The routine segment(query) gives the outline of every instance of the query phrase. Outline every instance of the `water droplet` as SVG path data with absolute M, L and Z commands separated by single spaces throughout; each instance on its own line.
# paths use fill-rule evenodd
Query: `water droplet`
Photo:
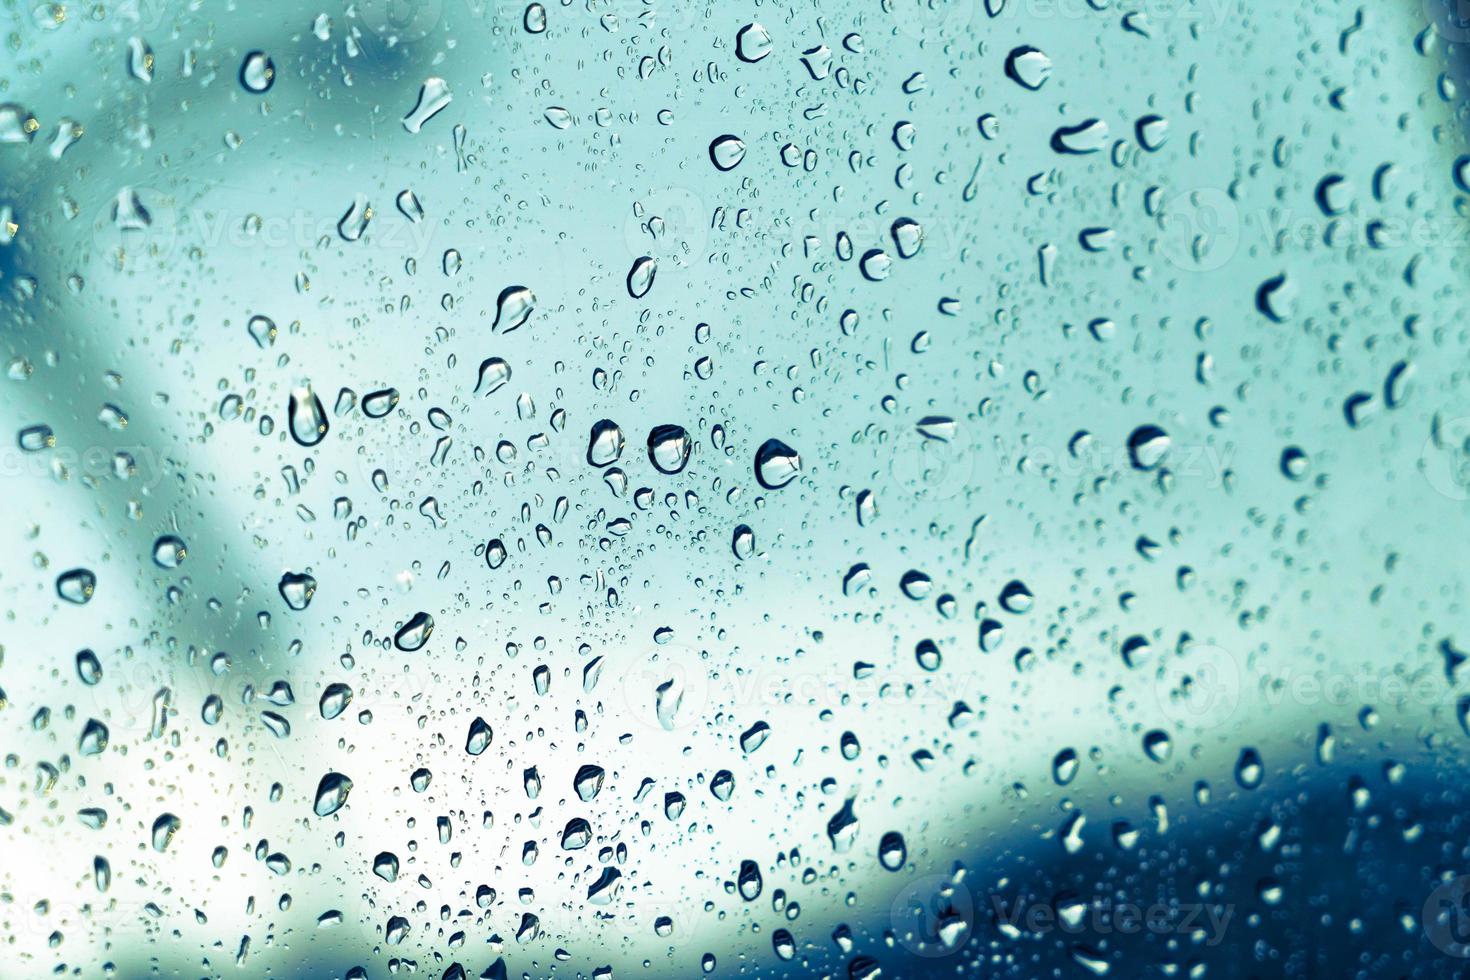
M 320 714 L 324 720 L 331 720 L 340 716 L 350 704 L 353 698 L 353 691 L 347 684 L 338 682 L 330 684 L 324 689 L 320 699 L 319 706 Z
M 472 756 L 477 756 L 483 753 L 490 746 L 493 736 L 492 728 L 481 718 L 477 716 L 470 725 L 466 743 L 466 752 Z
M 649 434 L 647 444 L 650 461 L 660 472 L 671 475 L 681 472 L 687 464 L 691 454 L 692 442 L 686 430 L 681 425 L 665 424 L 656 426 Z
M 273 320 L 263 315 L 255 315 L 250 318 L 247 325 L 247 331 L 259 348 L 264 349 L 273 345 L 277 335 L 277 327 Z
M 21 429 L 17 437 L 18 446 L 22 451 L 30 453 L 38 452 L 54 447 L 56 443 L 54 432 L 49 425 L 39 424 Z
M 1105 123 L 1097 119 L 1089 119 L 1077 125 L 1060 127 L 1053 134 L 1050 145 L 1054 151 L 1061 154 L 1088 154 L 1096 152 L 1103 148 L 1109 137 L 1109 129 Z
M 884 250 L 879 248 L 873 248 L 866 251 L 859 261 L 861 274 L 868 280 L 875 282 L 886 280 L 891 272 L 892 260 Z
M 128 42 L 129 53 L 128 62 L 129 71 L 134 78 L 147 84 L 153 80 L 155 58 L 152 50 L 145 40 L 139 37 L 131 37 Z
M 318 817 L 326 817 L 338 811 L 345 805 L 353 785 L 352 780 L 343 774 L 335 772 L 328 772 L 320 780 L 315 796 L 313 810 Z
M 1166 432 L 1156 425 L 1142 425 L 1133 430 L 1128 439 L 1128 449 L 1132 465 L 1137 469 L 1144 471 L 1152 470 L 1160 465 L 1170 450 L 1172 443 Z
M 544 5 L 538 2 L 529 4 L 525 10 L 523 18 L 523 27 L 528 34 L 542 34 L 547 28 L 547 15 Z
M 151 832 L 151 842 L 154 849 L 161 853 L 166 851 L 173 838 L 181 828 L 181 820 L 171 813 L 166 812 L 154 820 Z
M 603 768 L 595 765 L 586 764 L 580 767 L 573 780 L 574 789 L 579 799 L 585 802 L 589 802 L 595 798 L 602 788 L 605 772 Z
M 262 51 L 254 50 L 246 54 L 239 71 L 239 81 L 243 88 L 252 93 L 259 94 L 266 92 L 273 86 L 275 78 L 275 67 L 272 60 Z
M 1148 758 L 1157 763 L 1164 763 L 1172 754 L 1172 741 L 1167 733 L 1156 729 L 1148 732 L 1143 737 L 1142 746 Z
M 627 276 L 626 288 L 630 296 L 635 299 L 640 299 L 647 294 L 653 285 L 657 270 L 657 263 L 655 259 L 649 256 L 640 256 L 633 264 Z
M 79 605 L 87 604 L 94 594 L 96 585 L 96 576 L 90 569 L 76 568 L 62 573 L 56 580 L 56 590 L 59 597 L 67 602 Z
M 583 818 L 577 817 L 568 821 L 561 835 L 561 845 L 564 850 L 579 850 L 585 848 L 592 838 L 592 832 L 589 822 Z
M 382 418 L 392 412 L 399 402 L 399 392 L 395 387 L 371 392 L 363 396 L 360 403 L 363 413 L 368 417 L 374 419 Z
M 373 209 L 364 195 L 357 194 L 349 208 L 338 222 L 338 233 L 344 241 L 355 242 L 361 239 L 374 215 Z
M 391 852 L 384 851 L 379 853 L 373 860 L 372 869 L 375 875 L 390 883 L 397 880 L 400 865 L 397 856 Z
M 1247 748 L 1242 751 L 1238 759 L 1235 771 L 1235 779 L 1242 789 L 1253 790 L 1260 786 L 1264 777 L 1264 767 L 1260 756 L 1254 748 Z
M 906 843 L 902 835 L 896 831 L 889 831 L 884 834 L 880 840 L 878 850 L 879 864 L 887 871 L 896 872 L 902 869 L 907 859 Z
M 1051 59 L 1040 50 L 1030 46 L 1023 45 L 1015 48 L 1008 54 L 1005 65 L 1005 71 L 1008 77 L 1026 89 L 1034 91 L 1040 89 L 1050 76 L 1053 66 Z
M 746 901 L 752 901 L 759 897 L 763 888 L 763 880 L 759 866 L 752 860 L 742 860 L 737 875 L 737 889 L 742 898 Z
M 890 233 L 899 257 L 905 259 L 911 258 L 919 252 L 923 243 L 923 234 L 922 229 L 918 222 L 910 218 L 904 218 L 896 219 L 891 226 Z
M 849 797 L 838 811 L 828 821 L 826 832 L 835 853 L 847 853 L 853 845 L 859 828 L 859 822 L 854 810 L 854 799 Z
M 755 538 L 752 528 L 746 524 L 738 524 L 734 530 L 732 540 L 732 549 L 736 559 L 745 560 L 749 558 L 755 553 Z
M 618 460 L 621 456 L 625 443 L 623 432 L 617 424 L 609 419 L 601 419 L 591 427 L 586 458 L 589 464 L 595 467 L 605 467 Z
M 403 127 L 410 133 L 417 134 L 428 121 L 451 103 L 452 94 L 446 81 L 439 77 L 428 77 L 421 85 L 416 104 L 402 120 Z
M 501 389 L 511 379 L 511 369 L 506 361 L 498 357 L 490 357 L 481 362 L 474 391 L 477 395 L 484 388 L 486 397 Z
M 177 568 L 187 557 L 185 542 L 176 535 L 165 535 L 158 538 L 155 542 L 152 556 L 155 563 L 161 568 Z
M 491 331 L 498 330 L 504 333 L 512 332 L 525 324 L 535 308 L 536 298 L 533 292 L 525 286 L 513 285 L 502 290 L 497 299 L 497 310 Z
M 320 443 L 328 432 L 329 424 L 323 404 L 309 385 L 294 389 L 289 397 L 287 412 L 290 433 L 295 441 L 303 447 L 311 447 Z
M 757 451 L 755 459 L 755 474 L 761 486 L 769 490 L 775 490 L 785 486 L 798 476 L 801 470 L 801 461 L 797 452 L 779 440 L 772 438 L 763 443 Z
M 24 108 L 14 103 L 2 103 L 0 107 L 0 144 L 29 143 L 41 126 L 39 122 Z
M 1052 762 L 1053 779 L 1058 786 L 1067 786 L 1075 777 L 1079 768 L 1079 760 L 1076 751 L 1071 748 L 1066 748 L 1057 753 Z
M 1135 127 L 1136 134 L 1139 144 L 1147 151 L 1154 152 L 1160 149 L 1167 141 L 1169 126 L 1167 119 L 1154 113 L 1143 117 L 1138 120 Z
M 739 165 L 746 153 L 746 147 L 743 141 L 736 136 L 729 134 L 724 134 L 712 141 L 709 146 L 709 157 L 716 168 L 721 171 L 729 171 Z
M 78 751 L 83 756 L 93 756 L 100 755 L 106 749 L 109 739 L 109 731 L 106 725 L 95 719 L 89 719 L 85 724 L 79 740 Z
M 290 609 L 297 611 L 306 609 L 313 597 L 317 587 L 317 580 L 310 574 L 286 572 L 281 577 L 278 584 L 278 590 Z
M 395 647 L 404 652 L 414 652 L 422 648 L 428 641 L 434 629 L 434 620 L 428 613 L 420 611 L 410 618 L 408 622 L 396 632 L 393 640 Z
M 1295 284 L 1291 282 L 1285 274 L 1280 274 L 1263 282 L 1256 292 L 1256 304 L 1259 311 L 1271 321 L 1277 323 L 1283 323 L 1292 316 L 1296 290 Z
M 766 29 L 761 24 L 753 22 L 739 29 L 736 36 L 736 54 L 741 61 L 752 64 L 760 62 L 771 53 L 773 46 L 772 38 Z

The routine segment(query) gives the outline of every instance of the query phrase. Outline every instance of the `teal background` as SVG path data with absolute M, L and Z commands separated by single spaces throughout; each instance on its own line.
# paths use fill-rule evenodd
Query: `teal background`
M 386 976 L 395 956 L 436 977 L 458 961 L 474 976 L 502 956 L 512 975 L 697 975 L 708 952 L 718 975 L 842 976 L 856 956 L 874 957 L 889 976 L 1077 974 L 1088 957 L 1125 977 L 1201 959 L 1212 977 L 1452 969 L 1420 913 L 1437 882 L 1463 873 L 1461 691 L 1444 651 L 1464 648 L 1465 423 L 1463 109 L 1453 32 L 1418 5 L 1056 2 L 969 4 L 547 4 L 547 32 L 527 34 L 521 4 L 78 4 L 45 30 L 25 4 L 4 6 L 0 95 L 38 120 L 33 141 L 0 145 L 0 202 L 19 227 L 0 252 L 3 413 L 13 429 L 49 424 L 57 445 L 37 455 L 6 448 L 0 642 L 3 976 L 149 976 Z M 1233 910 L 1225 940 L 1054 932 L 1015 940 L 993 924 L 992 898 L 1054 904 L 1063 891 L 1116 903 L 1201 902 Z M 872 283 L 836 247 L 882 248 L 897 217 L 921 222 L 924 249 Z M 585 459 L 588 428 L 603 417 L 624 427 L 629 492 L 617 497 Z M 969 941 L 939 957 L 896 909 L 912 899 L 965 919 Z M 311 449 L 286 434 L 287 397 L 308 381 L 328 408 L 330 433 Z M 773 492 L 752 479 L 755 448 L 774 436 L 801 452 L 802 478 Z M 654 471 L 643 443 L 664 422 L 688 427 L 697 449 L 679 477 Z M 1129 465 L 1127 436 L 1146 423 L 1170 433 L 1169 480 Z M 1055 68 L 1035 93 L 1005 78 L 1005 54 L 1022 43 L 1044 49 Z M 1086 157 L 1053 153 L 1051 133 L 1092 117 L 1108 124 L 1106 149 Z M 426 77 L 444 78 L 454 101 L 414 135 L 401 124 Z M 497 295 L 510 284 L 532 288 L 538 308 L 517 332 L 493 332 Z M 400 391 L 389 418 L 331 412 L 342 387 Z M 344 810 L 318 819 L 311 795 L 328 769 L 355 784 Z M 426 650 L 403 654 L 385 641 L 420 609 L 437 623 Z M 754 20 L 771 31 L 773 54 L 755 65 L 735 58 L 736 30 Z M 311 571 L 319 586 L 307 610 L 289 611 L 276 589 L 284 571 Z M 853 852 L 835 853 L 824 828 L 849 797 L 861 822 Z M 99 579 L 89 605 L 59 602 L 55 576 L 80 565 Z M 1296 298 L 1283 323 L 1261 315 L 1257 289 L 1284 273 Z M 274 60 L 275 84 L 260 96 L 239 85 L 240 63 L 256 48 Z M 614 904 L 588 905 L 602 847 L 625 877 Z M 494 355 L 511 363 L 512 381 L 489 397 L 473 393 L 479 362 Z M 686 692 L 672 732 L 657 723 L 653 689 L 670 678 Z M 741 135 L 747 158 L 726 174 L 709 165 L 710 140 Z M 594 805 L 571 794 L 571 774 L 590 761 L 609 771 Z M 336 225 L 360 194 L 375 211 L 363 238 L 345 242 Z M 659 260 L 653 290 L 635 302 L 624 279 L 639 255 Z M 316 701 L 333 681 L 355 688 L 347 714 L 324 721 Z M 155 567 L 152 542 L 170 532 L 189 543 L 180 569 Z M 1329 174 L 1351 185 L 1343 214 L 1326 215 L 1314 195 Z M 732 888 L 741 860 L 761 865 L 765 893 L 746 903 Z M 1241 789 L 1232 772 L 1247 746 L 1266 762 L 1262 787 Z M 588 851 L 561 852 L 560 829 L 575 815 L 594 824 Z M 1150 113 L 1169 119 L 1168 142 L 1146 153 L 1133 132 Z M 1027 614 L 1002 612 L 997 594 L 1017 578 L 1037 597 Z M 104 754 L 78 756 L 77 736 L 93 717 L 111 731 Z M 903 833 L 908 862 L 891 873 L 876 858 L 884 832 Z M 84 687 L 72 664 L 83 646 L 103 660 L 104 682 Z M 1388 408 L 1383 386 L 1401 361 L 1413 366 L 1407 398 Z M 1069 746 L 1082 758 L 1075 783 L 1054 785 L 1051 760 Z M 1343 403 L 1359 390 L 1375 397 L 1373 420 L 1350 428 Z M 925 440 L 916 423 L 934 414 L 958 421 L 952 442 Z M 461 751 L 474 716 L 496 730 L 485 756 Z M 128 73 L 129 38 L 152 47 L 152 81 Z M 149 224 L 119 228 L 114 203 L 129 188 Z M 165 853 L 147 843 L 162 812 L 183 822 Z M 912 568 L 933 578 L 933 594 L 911 602 L 898 582 Z M 246 331 L 255 314 L 278 324 L 275 345 L 261 350 Z M 1073 812 L 1088 816 L 1077 855 L 1056 839 Z M 812 79 L 800 55 L 825 43 L 832 74 Z M 47 149 L 65 119 L 85 133 L 57 159 Z M 381 849 L 404 861 L 397 883 L 372 876 Z M 1282 475 L 1287 446 L 1311 458 L 1305 480 Z M 774 734 L 749 756 L 737 739 L 758 720 Z M 1141 751 L 1154 728 L 1173 738 L 1164 764 Z M 759 554 L 737 561 L 730 535 L 751 526 Z M 477 548 L 504 539 L 512 560 L 492 571 Z M 390 914 L 414 924 L 402 946 L 382 944 Z M 871 566 L 871 590 L 842 594 L 854 563 Z M 411 225 L 393 202 L 410 188 L 427 218 Z M 941 647 L 940 672 L 914 664 L 920 639 Z M 1119 652 L 1137 635 L 1153 658 L 1131 670 Z M 797 936 L 794 963 L 771 953 L 777 927 Z M 156 694 L 173 705 L 164 736 L 150 737 Z M 782 165 L 785 144 L 815 152 L 812 170 Z M 706 786 L 721 767 L 737 778 L 728 804 Z M 1256 831 L 1274 819 L 1288 844 L 1264 852 Z M 1113 229 L 1109 251 L 1080 247 L 1087 228 Z M 861 527 L 855 498 L 871 488 L 879 519 Z M 1117 820 L 1143 833 L 1136 851 L 1114 845 Z M 976 639 L 989 617 L 1006 626 L 990 653 Z M 528 801 L 521 772 L 534 764 L 547 788 Z M 280 680 L 295 692 L 289 708 L 260 700 Z M 104 403 L 127 413 L 120 432 L 97 422 Z M 291 720 L 286 739 L 264 727 L 266 708 Z M 217 726 L 200 719 L 210 693 L 226 704 Z M 111 862 L 111 888 L 95 887 L 93 856 Z M 1336 756 L 1319 762 L 1320 725 L 1335 733 Z M 110 812 L 101 831 L 75 817 L 92 805 Z M 1280 906 L 1260 899 L 1266 877 L 1286 885 Z M 113 475 L 116 451 L 134 456 L 132 480 Z M 690 801 L 676 822 L 662 808 L 676 790 Z M 1180 701 L 1186 677 L 1216 693 Z M 290 857 L 279 876 L 256 853 Z M 516 941 L 526 912 L 542 934 Z

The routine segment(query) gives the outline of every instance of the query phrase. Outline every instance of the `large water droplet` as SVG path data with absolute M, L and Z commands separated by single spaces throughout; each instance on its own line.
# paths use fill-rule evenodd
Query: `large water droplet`
M 239 72 L 239 83 L 249 92 L 259 94 L 266 92 L 273 86 L 275 77 L 275 67 L 272 60 L 262 51 L 255 50 L 248 53 L 243 60 Z
M 466 744 L 466 752 L 472 756 L 477 756 L 483 753 L 490 746 L 493 736 L 492 728 L 478 715 L 472 722 L 469 728 Z
M 402 120 L 402 124 L 408 132 L 417 134 L 430 119 L 450 104 L 452 100 L 452 94 L 446 81 L 439 77 L 428 77 L 421 85 L 416 104 Z
M 1054 151 L 1063 154 L 1089 154 L 1101 150 L 1109 138 L 1109 129 L 1105 123 L 1097 119 L 1089 119 L 1079 124 L 1057 128 L 1051 139 L 1051 146 Z
M 675 474 L 683 470 L 687 464 L 691 454 L 692 442 L 687 432 L 682 426 L 672 424 L 658 425 L 650 432 L 647 445 L 650 459 L 656 469 L 665 474 Z
M 761 24 L 753 22 L 739 29 L 736 36 L 736 54 L 741 61 L 754 64 L 760 62 L 771 53 L 773 45 L 771 36 Z
M 1132 465 L 1139 470 L 1147 471 L 1158 467 L 1171 448 L 1172 442 L 1166 432 L 1161 427 L 1149 424 L 1137 427 L 1130 435 L 1128 441 L 1128 449 Z
M 59 597 L 68 602 L 79 605 L 87 604 L 94 594 L 96 585 L 96 576 L 91 570 L 83 568 L 75 568 L 62 573 L 56 580 L 56 590 Z
M 773 438 L 765 441 L 757 451 L 755 459 L 755 474 L 761 486 L 770 490 L 778 489 L 788 484 L 800 474 L 801 461 L 797 452 L 779 440 Z
M 587 458 L 588 463 L 596 467 L 605 467 L 619 459 L 625 444 L 623 432 L 617 424 L 609 419 L 601 419 L 593 425 L 590 431 Z
M 313 810 L 318 817 L 326 817 L 338 811 L 345 805 L 353 785 L 352 780 L 343 774 L 335 772 L 328 772 L 320 780 L 315 796 Z
M 709 146 L 709 155 L 712 162 L 719 171 L 730 171 L 742 161 L 746 153 L 746 147 L 743 141 L 736 136 L 729 134 L 718 136 Z
M 293 390 L 288 401 L 288 427 L 294 440 L 303 447 L 311 447 L 320 443 L 328 432 L 329 422 L 323 405 L 310 386 L 306 385 Z
M 310 574 L 285 572 L 278 583 L 278 590 L 290 609 L 297 611 L 304 610 L 310 604 L 317 587 L 317 580 Z
M 184 561 L 187 556 L 187 551 L 184 540 L 175 535 L 163 535 L 156 540 L 153 549 L 153 560 L 161 568 L 175 568 Z
M 1050 58 L 1037 48 L 1024 45 L 1015 48 L 1008 54 L 1005 66 L 1006 75 L 1026 89 L 1034 91 L 1040 89 L 1050 76 L 1053 66 Z
M 627 276 L 627 291 L 632 298 L 639 299 L 646 295 L 653 285 L 657 270 L 657 263 L 655 259 L 649 256 L 640 256 L 633 264 Z
M 536 298 L 533 292 L 525 286 L 513 285 L 502 290 L 497 299 L 497 312 L 491 329 L 507 333 L 515 330 L 524 325 L 535 308 Z
M 427 612 L 419 611 L 395 633 L 393 642 L 398 649 L 405 652 L 413 652 L 422 648 L 428 641 L 434 629 L 434 620 Z

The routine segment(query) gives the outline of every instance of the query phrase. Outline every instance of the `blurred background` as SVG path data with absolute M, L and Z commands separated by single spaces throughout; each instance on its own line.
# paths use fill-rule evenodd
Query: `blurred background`
M 237 977 L 1444 977 L 1470 964 L 1470 871 L 1465 832 L 1465 559 L 1470 469 L 1463 286 L 1470 233 L 1463 60 L 1470 19 L 1454 2 L 1291 5 L 1219 0 L 863 0 L 848 3 L 370 0 L 326 7 L 149 0 L 55 5 L 0 1 L 0 336 L 5 360 L 0 655 L 0 976 Z

